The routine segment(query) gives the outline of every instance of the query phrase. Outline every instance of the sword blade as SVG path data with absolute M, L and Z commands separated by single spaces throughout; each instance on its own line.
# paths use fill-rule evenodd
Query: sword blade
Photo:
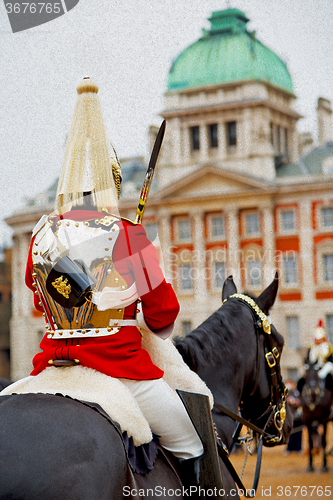
M 135 224 L 141 223 L 143 216 L 143 214 L 147 200 L 152 181 L 157 160 L 162 143 L 165 131 L 166 123 L 164 119 L 157 134 L 151 155 L 146 174 L 141 192 L 140 199 L 137 209 L 135 220 Z

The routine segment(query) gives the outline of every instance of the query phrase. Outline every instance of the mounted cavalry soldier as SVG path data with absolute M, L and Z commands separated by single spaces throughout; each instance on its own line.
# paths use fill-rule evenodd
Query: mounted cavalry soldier
M 223 488 L 215 445 L 213 456 L 207 457 L 207 442 L 202 443 L 189 417 L 190 411 L 175 391 L 163 378 L 163 370 L 153 362 L 148 352 L 143 348 L 137 313 L 140 306 L 144 320 L 144 329 L 163 339 L 169 338 L 180 307 L 172 287 L 164 278 L 155 248 L 148 239 L 142 225 L 120 217 L 118 213 L 118 200 L 120 192 L 121 170 L 115 151 L 110 154 L 97 93 L 99 87 L 91 80 L 85 77 L 78 86 L 78 99 L 68 140 L 56 198 L 56 213 L 41 218 L 33 232 L 26 273 L 26 284 L 35 294 L 35 307 L 44 314 L 47 324 L 47 331 L 40 345 L 41 351 L 34 356 L 32 376 L 37 376 L 45 370 L 71 370 L 66 366 L 84 366 L 120 380 L 130 390 L 148 422 L 153 433 L 158 435 L 162 446 L 180 460 L 181 477 L 184 484 Z M 208 396 L 201 396 L 200 414 L 207 421 L 207 440 L 214 440 Z M 142 216 L 144 205 L 141 197 L 138 213 Z M 209 393 L 208 389 L 202 387 L 197 392 Z M 207 466 L 208 457 L 212 465 Z
M 329 342 L 323 322 L 320 318 L 314 331 L 310 348 L 309 348 L 307 357 L 307 361 L 313 364 L 316 364 L 316 368 L 319 370 L 318 373 L 319 378 L 326 379 L 326 384 L 329 389 L 333 392 L 333 345 Z
M 333 345 L 329 342 L 325 328 L 322 320 L 320 319 L 313 333 L 310 347 L 309 347 L 305 361 L 306 365 L 308 364 L 315 365 L 316 370 L 318 371 L 318 377 L 323 380 L 325 380 L 325 385 L 333 394 Z M 305 383 L 304 376 L 298 381 L 298 390 L 301 391 Z
M 320 369 L 327 365 L 326 370 L 330 370 L 327 373 L 333 369 L 333 348 L 328 339 L 322 320 L 320 319 L 314 331 L 310 348 L 308 354 L 308 361 L 312 363 L 316 363 Z

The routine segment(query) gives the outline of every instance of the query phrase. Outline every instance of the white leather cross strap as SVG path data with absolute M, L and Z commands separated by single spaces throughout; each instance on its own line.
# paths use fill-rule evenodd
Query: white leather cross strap
M 126 326 L 133 326 L 137 327 L 138 323 L 137 320 L 116 320 L 110 320 L 110 323 L 108 327 L 99 328 L 75 329 L 70 330 L 66 329 L 48 331 L 47 337 L 53 339 L 76 338 L 83 338 L 100 337 L 113 335 L 119 332 L 121 327 Z

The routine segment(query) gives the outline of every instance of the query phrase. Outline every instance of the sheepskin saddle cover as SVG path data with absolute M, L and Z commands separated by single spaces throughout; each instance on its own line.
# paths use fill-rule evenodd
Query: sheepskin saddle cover
M 36 376 L 29 376 L 10 385 L 2 391 L 1 395 L 33 393 L 61 394 L 78 400 L 97 403 L 107 414 L 111 419 L 119 424 L 122 432 L 127 432 L 128 437 L 132 437 L 135 447 L 152 441 L 152 434 L 148 423 L 139 406 L 131 392 L 120 380 L 113 378 L 88 367 L 78 365 L 66 367 L 48 367 Z M 173 389 L 177 389 L 204 394 L 210 397 L 211 406 L 213 406 L 213 396 L 205 384 L 184 362 L 181 356 L 170 340 L 162 340 L 149 332 L 142 330 L 142 347 L 148 351 L 153 362 L 164 371 L 164 379 Z

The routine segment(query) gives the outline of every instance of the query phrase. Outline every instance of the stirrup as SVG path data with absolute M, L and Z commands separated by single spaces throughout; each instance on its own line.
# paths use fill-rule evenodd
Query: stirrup
M 204 447 L 204 453 L 197 459 L 199 462 L 199 487 L 206 491 L 216 488 L 217 494 L 215 497 L 209 494 L 205 498 L 217 498 L 221 500 L 225 500 L 225 493 L 216 442 L 214 429 L 209 400 L 208 396 L 200 394 L 187 392 L 186 391 L 176 390 L 184 405 L 195 429 Z M 204 498 L 202 495 L 198 498 Z

